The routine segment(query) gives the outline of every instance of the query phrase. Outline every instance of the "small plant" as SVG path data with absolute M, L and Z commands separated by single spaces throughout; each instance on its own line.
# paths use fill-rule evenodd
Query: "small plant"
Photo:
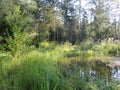
M 27 34 L 24 28 L 25 28 L 25 26 L 28 21 L 27 21 L 25 17 L 24 19 L 24 15 L 21 11 L 19 6 L 16 6 L 16 8 L 14 12 L 12 13 L 14 14 L 8 14 L 10 15 L 6 16 L 6 19 L 11 28 L 10 28 L 11 33 L 12 31 L 12 36 L 10 33 L 7 33 L 8 37 L 6 40 L 8 45 L 8 47 L 11 51 L 14 56 L 16 55 L 17 57 L 19 55 L 22 48 L 23 47 L 27 37 L 26 33 Z M 8 29 L 6 30 L 9 32 L 8 30 L 10 29 Z

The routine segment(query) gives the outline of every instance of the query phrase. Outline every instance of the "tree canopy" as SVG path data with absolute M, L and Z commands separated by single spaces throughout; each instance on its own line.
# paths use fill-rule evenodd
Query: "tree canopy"
M 0 0 L 0 41 L 1 45 L 0 47 L 3 47 L 10 48 L 8 47 L 10 43 L 7 39 L 11 37 L 11 39 L 15 40 L 23 37 L 16 37 L 17 36 L 22 36 L 22 34 L 27 33 L 28 39 L 30 39 L 25 41 L 29 41 L 29 45 L 33 44 L 37 47 L 38 47 L 40 42 L 43 41 L 54 41 L 63 42 L 68 41 L 74 44 L 80 43 L 87 40 L 96 41 L 106 39 L 110 37 L 119 38 L 118 31 L 119 33 L 119 23 L 120 23 L 118 19 L 120 19 L 119 14 L 119 12 L 113 13 L 111 11 L 117 10 L 119 11 L 120 4 L 116 1 L 96 0 L 83 1 L 81 0 L 24 0 Z

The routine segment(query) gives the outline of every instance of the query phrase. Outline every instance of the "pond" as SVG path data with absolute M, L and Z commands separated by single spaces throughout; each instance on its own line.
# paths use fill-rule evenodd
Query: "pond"
M 100 60 L 94 60 L 96 61 L 89 62 L 89 69 L 90 75 L 93 75 L 100 78 L 106 78 L 110 80 L 111 79 L 115 79 L 120 80 L 120 61 L 117 61 L 119 60 L 105 62 Z
M 77 72 L 80 74 L 77 74 L 81 76 L 79 77 L 84 77 L 86 73 L 92 80 L 93 80 L 97 78 L 101 79 L 112 80 L 120 80 L 120 58 L 105 58 L 108 60 L 103 59 L 99 59 L 87 60 L 76 60 L 72 59 L 70 63 L 66 65 L 63 65 L 62 68 L 63 75 L 65 75 L 65 76 L 69 74 L 69 73 L 72 74 Z M 112 60 L 113 59 L 115 60 Z

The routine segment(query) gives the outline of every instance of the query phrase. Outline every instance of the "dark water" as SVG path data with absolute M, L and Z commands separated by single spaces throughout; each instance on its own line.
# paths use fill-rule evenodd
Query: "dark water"
M 87 71 L 87 76 L 88 74 L 90 78 L 93 79 L 99 78 L 99 79 L 101 78 L 102 79 L 104 78 L 110 80 L 120 80 L 120 61 L 119 59 L 111 60 L 103 60 L 97 59 L 99 60 L 89 60 L 91 61 L 85 60 L 71 60 L 70 64 L 68 64 L 68 66 L 63 67 L 67 70 L 64 70 L 68 72 L 66 73 L 73 72 L 73 74 L 76 70 L 80 72 L 78 73 L 82 76 L 84 76 Z M 65 73 L 64 71 L 63 73 Z
M 120 80 L 120 61 L 115 61 L 117 60 L 105 62 L 100 60 L 96 60 L 91 62 L 86 62 L 90 64 L 85 66 L 89 69 L 89 70 L 90 73 L 88 74 L 93 75 L 100 78 L 115 79 Z

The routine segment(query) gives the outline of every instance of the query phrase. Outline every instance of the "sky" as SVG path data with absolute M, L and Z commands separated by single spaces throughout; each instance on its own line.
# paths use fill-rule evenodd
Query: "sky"
M 120 13 L 120 0 L 105 0 L 108 1 L 113 1 L 108 4 L 112 4 L 110 8 L 111 8 L 110 13 L 109 11 L 111 19 L 112 22 L 115 18 L 117 20 L 115 21 L 120 21 L 120 17 L 119 19 Z M 88 1 L 91 1 L 89 0 L 81 0 L 81 7 L 85 10 L 87 11 L 89 21 L 92 20 L 92 17 L 89 10 L 87 9 L 94 8 L 94 6 L 92 5 L 87 5 Z M 79 6 L 79 0 L 75 0 L 77 1 L 73 4 L 77 7 Z M 32 1 L 33 0 L 20 0 L 23 1 L 29 2 L 28 3 Z M 76 13 L 79 14 L 79 10 L 77 10 Z
M 110 4 L 111 5 L 110 8 L 109 14 L 111 15 L 109 15 L 111 19 L 110 21 L 113 22 L 115 19 L 117 22 L 120 21 L 120 0 L 105 0 L 108 2 L 105 4 Z M 91 1 L 89 0 L 81 0 L 81 4 L 82 8 L 84 8 L 87 12 L 89 21 L 90 20 L 92 20 L 90 13 L 91 12 L 87 9 L 94 8 L 94 6 L 92 5 L 87 5 L 88 1 Z M 79 5 L 79 0 L 75 3 L 76 6 Z M 110 3 L 110 1 L 111 1 L 111 2 Z M 78 11 L 77 10 L 77 12 L 78 12 Z
M 81 0 L 81 6 L 84 8 L 86 8 L 85 4 L 87 3 L 87 0 Z M 79 0 L 75 3 L 75 5 L 79 5 Z

